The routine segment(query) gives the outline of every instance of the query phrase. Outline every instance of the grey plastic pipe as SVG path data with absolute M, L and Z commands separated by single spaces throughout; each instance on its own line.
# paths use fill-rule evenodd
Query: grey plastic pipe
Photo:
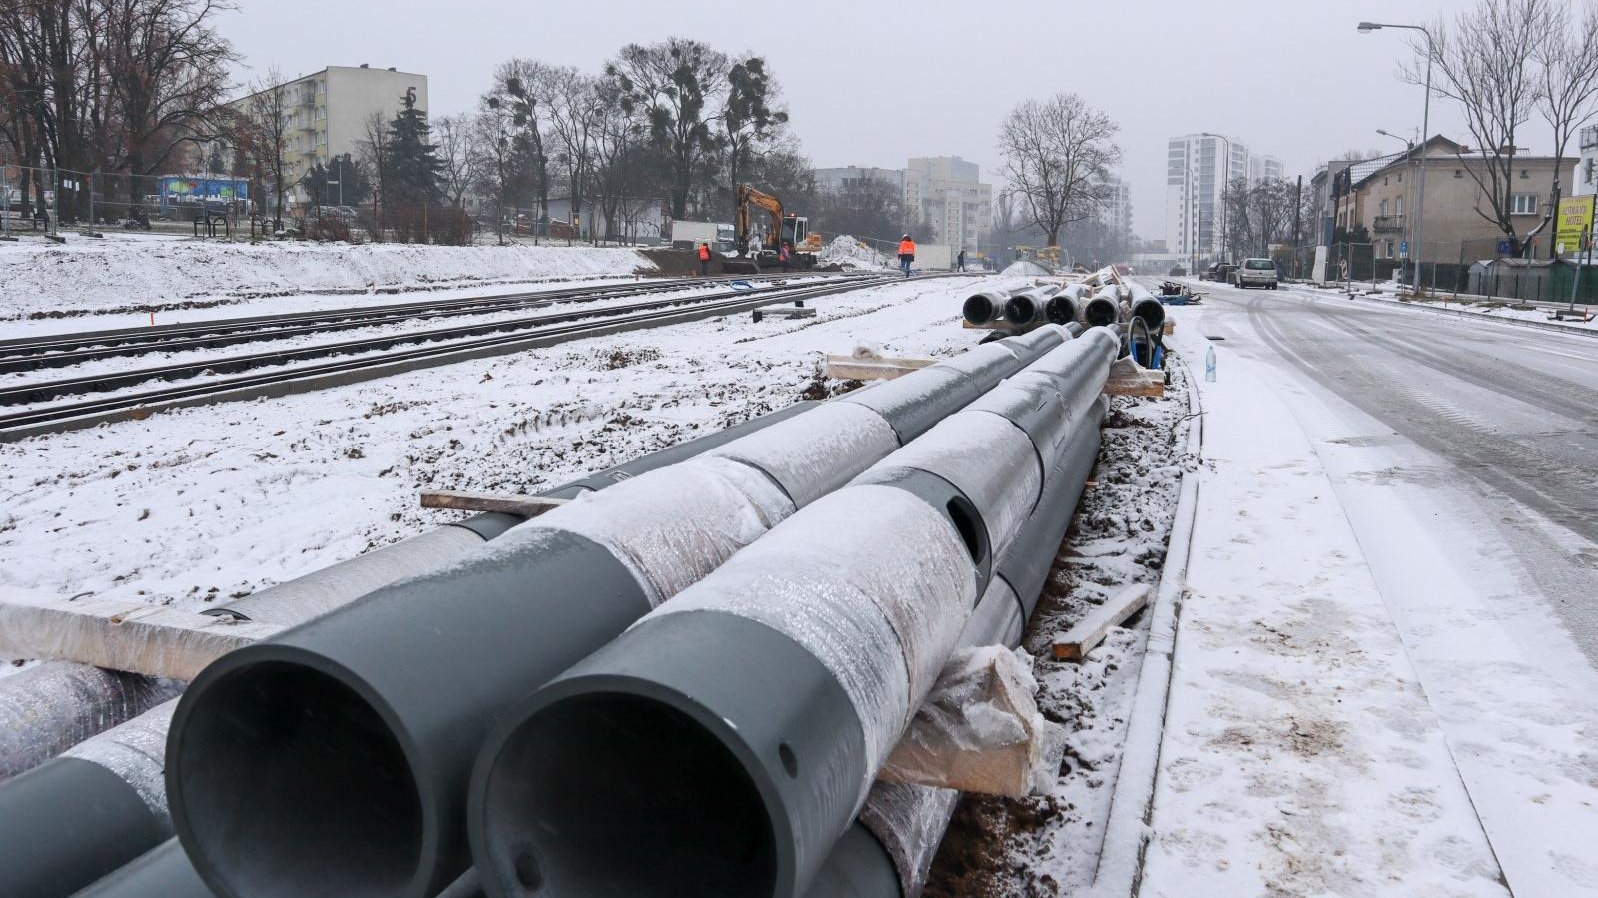
M 991 578 L 993 552 L 1009 546 L 1042 497 L 1042 477 L 1070 441 L 1053 423 L 1066 418 L 1081 426 L 1104 381 L 1119 341 L 1100 329 L 1055 350 L 1018 376 L 800 513 L 505 714 L 487 739 L 473 774 L 468 824 L 485 891 L 494 896 L 797 896 L 809 888 L 867 795 L 875 772 L 931 686 Z M 1085 396 L 1050 394 L 1046 385 L 1069 380 L 1080 365 Z
M 960 795 L 952 790 L 902 784 L 876 783 L 858 817 L 828 857 L 806 898 L 830 898 L 836 894 L 857 898 L 918 898 Z M 961 647 L 1000 644 L 1018 646 L 1027 619 L 1037 603 L 1097 456 L 1105 401 L 1095 402 L 1046 481 L 1042 500 L 1017 539 L 999 560 L 995 577 L 960 637 Z
M 65 896 L 150 849 L 172 833 L 163 771 L 169 724 L 177 702 L 171 700 L 111 730 L 89 739 L 23 777 L 0 785 L 0 844 L 17 846 L 17 853 L 0 866 L 0 895 Z M 501 519 L 522 520 L 512 515 L 479 515 L 278 585 L 221 608 L 243 618 L 295 625 L 322 615 L 368 591 L 447 564 L 504 530 Z M 825 404 L 809 402 L 641 458 L 554 488 L 550 493 L 566 498 L 594 492 L 639 474 L 727 444 Z M 71 669 L 99 670 L 87 665 L 68 664 Z
M 1121 313 L 1119 295 L 1114 287 L 1107 287 L 1102 289 L 1089 300 L 1083 308 L 1083 320 L 1090 327 L 1099 327 L 1112 325 L 1120 321 Z
M 438 572 L 384 588 L 331 615 L 225 656 L 201 674 L 180 702 L 168 746 L 168 791 L 176 830 L 202 878 L 225 898 L 262 898 L 330 890 L 344 896 L 429 896 L 468 866 L 463 814 L 470 765 L 484 733 L 515 700 L 600 646 L 654 607 L 702 577 L 796 509 L 838 486 L 1070 336 L 1064 329 L 1052 328 L 988 345 L 899 379 L 849 395 L 685 462 L 640 475 L 539 517 Z
M 1019 326 L 1028 325 L 1039 319 L 1047 302 L 1060 291 L 1058 286 L 1038 286 L 1012 296 L 1004 306 L 1004 317 L 1009 323 Z
M 123 722 L 178 694 L 182 684 L 73 662 L 48 661 L 0 680 L 0 783 L 53 758 L 72 745 Z

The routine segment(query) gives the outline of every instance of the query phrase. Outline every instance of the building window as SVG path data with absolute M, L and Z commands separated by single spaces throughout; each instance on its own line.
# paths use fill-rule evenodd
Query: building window
M 1385 242 L 1384 253 L 1384 257 L 1390 259 L 1394 257 L 1394 245 L 1393 241 L 1389 240 Z
M 1379 216 L 1386 217 L 1389 213 L 1388 199 L 1381 199 L 1379 207 Z
M 1396 198 L 1395 203 L 1395 213 L 1401 217 L 1404 213 L 1404 197 L 1401 196 Z
M 1520 170 L 1520 179 L 1530 179 L 1529 170 Z
M 1453 175 L 1454 179 L 1462 179 L 1464 176 L 1464 172 L 1459 169 L 1455 169 Z
M 1539 195 L 1532 193 L 1520 193 L 1511 195 L 1511 206 L 1510 215 L 1532 215 L 1537 214 L 1539 207 Z

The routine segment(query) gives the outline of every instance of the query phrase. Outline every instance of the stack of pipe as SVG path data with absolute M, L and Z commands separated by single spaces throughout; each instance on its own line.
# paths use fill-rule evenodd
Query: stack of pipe
M 41 757 L 34 768 L 0 786 L 0 844 L 8 845 L 9 861 L 0 865 L 0 895 L 65 896 L 137 857 L 173 834 L 165 796 L 164 765 L 167 731 L 177 703 L 168 700 L 105 731 L 94 726 L 91 737 L 50 761 Z M 316 618 L 384 585 L 443 567 L 523 520 L 513 515 L 489 513 L 438 528 L 270 588 L 211 610 L 234 618 L 294 625 Z M 46 685 L 62 682 L 86 684 L 72 691 L 42 690 L 28 707 L 60 706 L 51 719 L 70 732 L 102 720 L 108 703 L 124 692 L 137 690 L 128 703 L 149 704 L 145 684 L 163 700 L 176 694 L 177 684 L 106 672 L 84 663 L 52 662 L 33 669 L 47 671 Z M 569 499 L 602 489 L 631 477 L 725 445 L 824 404 L 807 402 L 555 487 L 542 495 Z M 38 750 L 22 743 L 5 757 L 27 757 Z M 7 680 L 30 683 L 32 670 Z M 40 737 L 60 739 L 58 727 Z
M 1031 288 L 1022 287 L 1010 290 L 996 289 L 985 290 L 968 297 L 962 305 L 962 317 L 969 324 L 976 326 L 987 324 L 1004 319 L 1006 302 L 1012 297 Z
M 1020 292 L 1009 299 L 1004 308 L 1004 318 L 1012 325 L 1019 327 L 1029 326 L 1034 322 L 1040 320 L 1047 302 L 1060 291 L 1060 287 L 1052 285 L 1042 285 Z
M 1084 323 L 1090 327 L 1103 327 L 1115 325 L 1122 320 L 1120 288 L 1113 286 L 1107 286 L 1099 289 L 1085 305 L 1082 312 Z
M 201 877 L 222 895 L 431 895 L 460 875 L 467 865 L 463 808 L 471 762 L 489 728 L 517 699 L 610 640 L 637 619 L 699 580 L 797 510 L 816 502 L 1061 343 L 1069 331 L 1045 327 L 857 393 L 679 464 L 640 475 L 552 511 L 436 572 L 379 590 L 332 614 L 225 656 L 201 673 L 179 703 L 167 747 L 167 792 L 174 824 Z
M 870 795 L 875 775 L 990 591 L 998 595 L 971 637 L 1014 639 L 1028 609 L 1012 585 L 994 578 L 994 559 L 1019 543 L 1063 469 L 1079 489 L 1093 453 L 1100 390 L 1120 342 L 1102 328 L 1085 333 L 783 524 L 506 713 L 487 740 L 473 775 L 468 823 L 482 885 L 493 896 L 625 895 L 801 895 L 821 878 L 835 849 L 869 855 L 849 828 Z M 894 862 L 901 886 L 925 851 Z

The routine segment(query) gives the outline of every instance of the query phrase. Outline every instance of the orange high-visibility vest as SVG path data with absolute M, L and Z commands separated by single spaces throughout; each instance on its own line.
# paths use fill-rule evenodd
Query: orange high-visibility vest
M 912 240 L 904 240 L 899 243 L 898 254 L 903 255 L 914 255 L 916 249 L 915 244 Z
M 700 261 L 709 261 L 710 257 L 710 251 L 707 244 L 701 244 L 698 250 L 698 257 Z

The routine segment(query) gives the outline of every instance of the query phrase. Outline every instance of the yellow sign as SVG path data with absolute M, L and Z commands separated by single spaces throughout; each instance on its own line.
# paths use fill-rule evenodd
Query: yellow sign
M 1557 251 L 1567 254 L 1578 253 L 1586 248 L 1586 241 L 1590 239 L 1594 222 L 1595 195 L 1562 198 L 1559 205 L 1555 241 L 1555 247 L 1563 247 Z

